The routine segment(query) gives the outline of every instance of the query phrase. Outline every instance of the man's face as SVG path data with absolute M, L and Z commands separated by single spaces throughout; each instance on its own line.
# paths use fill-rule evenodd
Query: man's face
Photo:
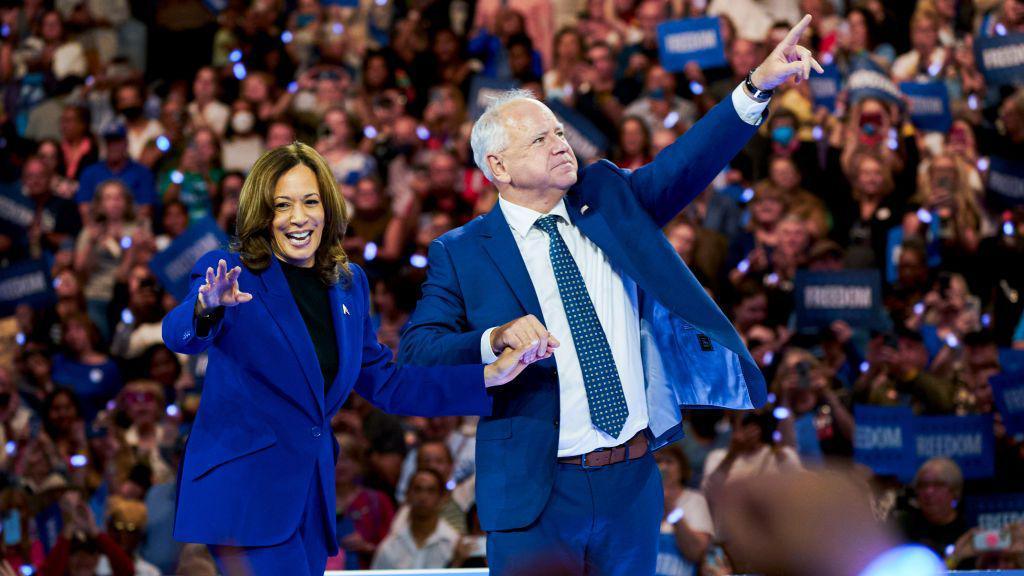
M 36 197 L 45 194 L 49 187 L 49 172 L 45 165 L 39 161 L 34 160 L 29 162 L 24 166 L 22 174 L 22 182 L 29 197 Z
M 106 141 L 107 159 L 108 163 L 115 165 L 119 164 L 128 158 L 128 153 L 127 140 L 124 138 L 111 138 Z
M 729 55 L 730 64 L 735 75 L 740 76 L 744 76 L 758 64 L 758 46 L 749 40 L 741 39 L 735 39 Z
M 501 159 L 503 170 L 494 172 L 499 181 L 522 190 L 561 195 L 577 182 L 577 160 L 567 141 L 563 127 L 548 108 L 539 102 L 530 100 L 509 103 L 502 112 L 509 146 L 496 155 Z
M 589 50 L 588 55 L 591 65 L 599 78 L 605 79 L 609 79 L 614 77 L 615 64 L 610 51 L 606 46 L 596 46 Z
M 417 462 L 418 468 L 435 470 L 442 478 L 450 478 L 452 471 L 452 462 L 448 452 L 442 444 L 434 442 L 423 444 L 417 452 Z
M 431 189 L 450 193 L 454 192 L 457 179 L 458 169 L 456 160 L 448 154 L 438 153 L 430 160 L 430 175 Z
M 436 514 L 439 506 L 443 487 L 438 485 L 438 480 L 432 475 L 428 473 L 418 473 L 413 476 L 407 492 L 407 498 L 412 516 L 420 518 Z

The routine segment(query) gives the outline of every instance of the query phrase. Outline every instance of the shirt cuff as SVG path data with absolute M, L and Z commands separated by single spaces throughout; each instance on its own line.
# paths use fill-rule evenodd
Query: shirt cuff
M 484 364 L 490 364 L 496 361 L 497 357 L 493 351 L 490 342 L 490 338 L 491 334 L 496 327 L 492 327 L 484 332 L 481 337 L 480 345 L 481 357 L 481 362 Z
M 740 117 L 745 123 L 756 126 L 760 125 L 763 117 L 763 113 L 769 101 L 761 102 L 756 101 L 747 94 L 741 84 L 734 89 L 731 96 L 734 107 Z

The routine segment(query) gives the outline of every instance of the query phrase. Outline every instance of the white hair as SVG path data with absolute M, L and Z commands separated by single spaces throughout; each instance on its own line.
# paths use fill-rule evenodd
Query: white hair
M 488 180 L 494 182 L 494 175 L 486 161 L 489 154 L 501 151 L 508 147 L 508 137 L 504 120 L 500 113 L 505 106 L 515 102 L 528 100 L 538 102 L 533 91 L 526 89 L 515 89 L 502 92 L 490 99 L 482 115 L 476 120 L 471 133 L 471 145 L 475 162 Z

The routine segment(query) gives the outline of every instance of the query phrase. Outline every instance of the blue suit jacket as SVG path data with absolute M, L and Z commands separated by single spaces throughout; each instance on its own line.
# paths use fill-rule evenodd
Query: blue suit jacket
M 173 536 L 179 541 L 254 546 L 274 545 L 287 539 L 298 527 L 314 474 L 320 474 L 323 513 L 331 534 L 332 554 L 336 553 L 334 475 L 336 448 L 329 421 L 353 389 L 381 409 L 425 416 L 468 413 L 489 414 L 491 399 L 486 393 L 479 358 L 475 367 L 398 368 L 389 349 L 379 344 L 369 318 L 369 292 L 364 271 L 352 264 L 353 277 L 330 288 L 330 300 L 340 361 L 337 377 L 324 397 L 324 381 L 311 339 L 276 257 L 265 271 L 256 275 L 242 265 L 239 288 L 254 295 L 252 301 L 225 310 L 225 315 L 205 338 L 196 337 L 193 312 L 199 287 L 205 282 L 205 270 L 224 258 L 230 268 L 242 264 L 239 255 L 216 250 L 203 256 L 193 268 L 190 295 L 163 320 L 163 338 L 169 348 L 180 353 L 210 352 L 201 403 L 179 471 L 179 491 Z
M 648 165 L 631 173 L 603 160 L 581 170 L 578 182 L 564 197 L 573 224 L 602 250 L 613 266 L 637 282 L 640 301 L 641 345 L 650 422 L 648 433 L 654 448 L 681 437 L 681 407 L 715 406 L 740 409 L 763 405 L 766 395 L 764 378 L 732 325 L 668 243 L 661 228 L 699 194 L 757 130 L 740 119 L 728 97 Z M 480 340 L 484 331 L 529 313 L 544 321 L 533 285 L 502 211 L 496 206 L 490 213 L 442 236 L 430 245 L 428 274 L 420 301 L 401 340 L 399 362 L 411 364 L 455 364 L 480 361 Z M 555 471 L 559 421 L 559 385 L 554 357 L 529 366 L 515 381 L 495 389 L 492 416 L 482 419 L 477 432 L 477 500 L 482 526 L 487 530 L 508 530 L 527 526 L 538 516 L 548 498 Z

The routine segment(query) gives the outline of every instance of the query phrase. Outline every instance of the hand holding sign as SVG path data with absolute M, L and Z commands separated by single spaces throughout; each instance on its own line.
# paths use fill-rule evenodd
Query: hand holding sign
M 238 278 L 241 272 L 241 268 L 237 266 L 228 272 L 226 262 L 221 258 L 216 274 L 211 266 L 206 273 L 206 283 L 200 287 L 198 297 L 203 309 L 211 309 L 221 306 L 231 307 L 252 300 L 252 294 L 239 291 Z
M 771 90 L 785 82 L 790 76 L 795 76 L 797 82 L 809 79 L 811 68 L 822 74 L 825 69 L 813 58 L 810 50 L 798 44 L 799 40 L 811 21 L 809 13 L 793 28 L 789 32 L 785 38 L 773 51 L 762 64 L 756 68 L 751 80 L 758 89 L 765 90 Z

